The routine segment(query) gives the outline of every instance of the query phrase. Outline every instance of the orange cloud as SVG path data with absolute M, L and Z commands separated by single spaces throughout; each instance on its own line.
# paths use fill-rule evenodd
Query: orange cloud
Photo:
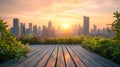
M 47 24 L 48 19 L 49 20 L 52 20 L 54 25 L 60 24 L 64 22 L 66 22 L 74 24 L 80 24 L 82 25 L 83 20 L 83 16 L 86 15 L 90 17 L 91 28 L 93 24 L 99 25 L 97 26 L 100 27 L 105 27 L 106 25 L 107 24 L 112 23 L 113 19 L 113 15 L 112 13 L 118 10 L 120 10 L 119 5 L 120 1 L 118 0 L 91 0 L 93 1 L 87 0 L 1 0 L 0 5 L 0 18 L 1 18 L 7 21 L 11 27 L 10 23 L 11 24 L 12 24 L 12 20 L 15 16 L 16 17 L 20 18 L 21 22 L 30 23 L 28 22 L 33 22 L 33 23 L 41 26 Z

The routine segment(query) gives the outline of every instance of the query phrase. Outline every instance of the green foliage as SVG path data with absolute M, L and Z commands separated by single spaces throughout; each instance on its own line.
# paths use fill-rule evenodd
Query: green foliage
M 120 57 L 119 59 L 120 55 L 120 44 L 118 40 L 115 40 L 101 37 L 87 37 L 83 42 L 84 45 L 82 46 L 84 47 L 91 51 L 95 52 L 113 61 L 119 64 L 120 64 Z
M 42 38 L 34 37 L 26 36 L 26 37 L 19 39 L 24 43 L 37 44 L 81 44 L 84 39 L 84 37 L 83 36 L 77 37 L 72 37 L 58 38 Z
M 3 20 L 0 20 L 0 35 L 1 33 L 0 38 L 0 63 L 1 63 L 8 60 L 16 58 L 18 59 L 27 55 L 25 54 L 28 53 L 29 49 L 29 46 L 28 45 L 24 45 L 19 41 L 16 40 L 16 38 L 14 38 L 11 34 L 6 28 L 7 27 L 6 22 L 3 22 Z
M 115 39 L 116 39 L 120 40 L 120 14 L 117 10 L 117 12 L 113 13 L 115 18 L 117 19 L 111 24 L 112 26 L 111 28 L 114 32 L 115 30 L 116 36 L 115 34 Z

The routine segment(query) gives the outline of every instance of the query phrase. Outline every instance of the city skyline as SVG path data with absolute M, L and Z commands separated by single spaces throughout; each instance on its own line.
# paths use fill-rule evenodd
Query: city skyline
M 13 18 L 13 27 L 10 28 L 11 33 L 17 38 L 17 39 L 22 38 L 26 36 L 36 36 L 41 38 L 42 37 L 54 38 L 59 37 L 57 38 L 62 37 L 71 37 L 84 35 L 85 36 L 100 36 L 109 37 L 113 37 L 114 33 L 114 32 L 109 30 L 109 27 L 100 29 L 101 28 L 97 28 L 97 27 L 94 23 L 93 28 L 90 29 L 90 20 L 89 22 L 90 18 L 87 16 L 83 16 L 83 26 L 79 25 L 81 24 L 74 25 L 70 28 L 68 24 L 63 25 L 63 27 L 60 27 L 60 26 L 57 28 L 54 27 L 52 21 L 48 21 L 48 24 L 46 25 L 41 26 L 35 25 L 34 25 L 31 23 L 27 24 L 30 26 L 27 28 L 26 29 L 26 24 L 21 22 L 22 23 L 18 22 L 21 20 L 18 18 Z
M 20 22 L 29 23 L 33 23 L 35 25 L 40 25 L 38 26 L 46 25 L 49 20 L 53 22 L 54 26 L 57 26 L 62 25 L 66 23 L 71 24 L 69 25 L 76 24 L 80 24 L 82 27 L 83 23 L 82 17 L 85 16 L 89 16 L 90 18 L 90 29 L 93 25 L 94 24 L 98 26 L 98 28 L 102 28 L 107 26 L 105 25 L 112 23 L 114 19 L 113 16 L 113 12 L 120 10 L 119 6 L 120 0 L 92 0 L 94 1 L 86 0 L 54 0 L 35 0 L 37 1 L 31 0 L 10 0 L 12 1 L 6 0 L 1 0 L 0 5 L 0 18 L 6 21 L 11 28 L 12 26 L 12 19 L 15 18 L 15 17 L 20 19 Z

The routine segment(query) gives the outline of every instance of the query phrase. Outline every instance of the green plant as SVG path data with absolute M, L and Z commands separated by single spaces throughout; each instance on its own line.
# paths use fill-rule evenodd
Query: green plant
M 120 40 L 120 12 L 116 11 L 118 12 L 113 13 L 115 18 L 117 19 L 111 24 L 112 27 L 111 28 L 114 32 L 115 30 L 115 39 L 116 39 Z
M 16 58 L 19 59 L 22 57 L 26 56 L 26 53 L 30 52 L 29 51 L 29 46 L 28 45 L 24 45 L 19 41 L 15 40 L 17 39 L 12 36 L 12 34 L 5 28 L 7 27 L 6 22 L 5 22 L 2 20 L 0 20 L 0 35 L 1 33 L 0 40 L 0 63 L 4 62 L 8 60 Z
M 55 38 L 48 38 L 40 37 L 42 38 L 36 37 L 32 37 L 26 36 L 26 37 L 19 39 L 24 43 L 37 44 L 81 44 L 84 39 L 84 37 L 83 36 L 77 37 L 69 37 Z
M 119 59 L 120 53 L 120 44 L 118 40 L 108 39 L 110 38 L 96 37 L 86 37 L 84 41 L 83 42 L 84 45 L 82 46 L 89 50 L 97 53 L 115 62 L 119 64 L 120 64 L 120 57 Z

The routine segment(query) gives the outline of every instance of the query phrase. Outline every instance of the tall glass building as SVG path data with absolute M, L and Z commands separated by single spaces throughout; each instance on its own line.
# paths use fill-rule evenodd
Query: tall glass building
M 20 36 L 20 34 L 19 23 L 19 19 L 17 18 L 13 18 L 13 34 L 18 40 Z
M 83 18 L 83 33 L 85 36 L 89 36 L 89 17 L 85 16 Z

